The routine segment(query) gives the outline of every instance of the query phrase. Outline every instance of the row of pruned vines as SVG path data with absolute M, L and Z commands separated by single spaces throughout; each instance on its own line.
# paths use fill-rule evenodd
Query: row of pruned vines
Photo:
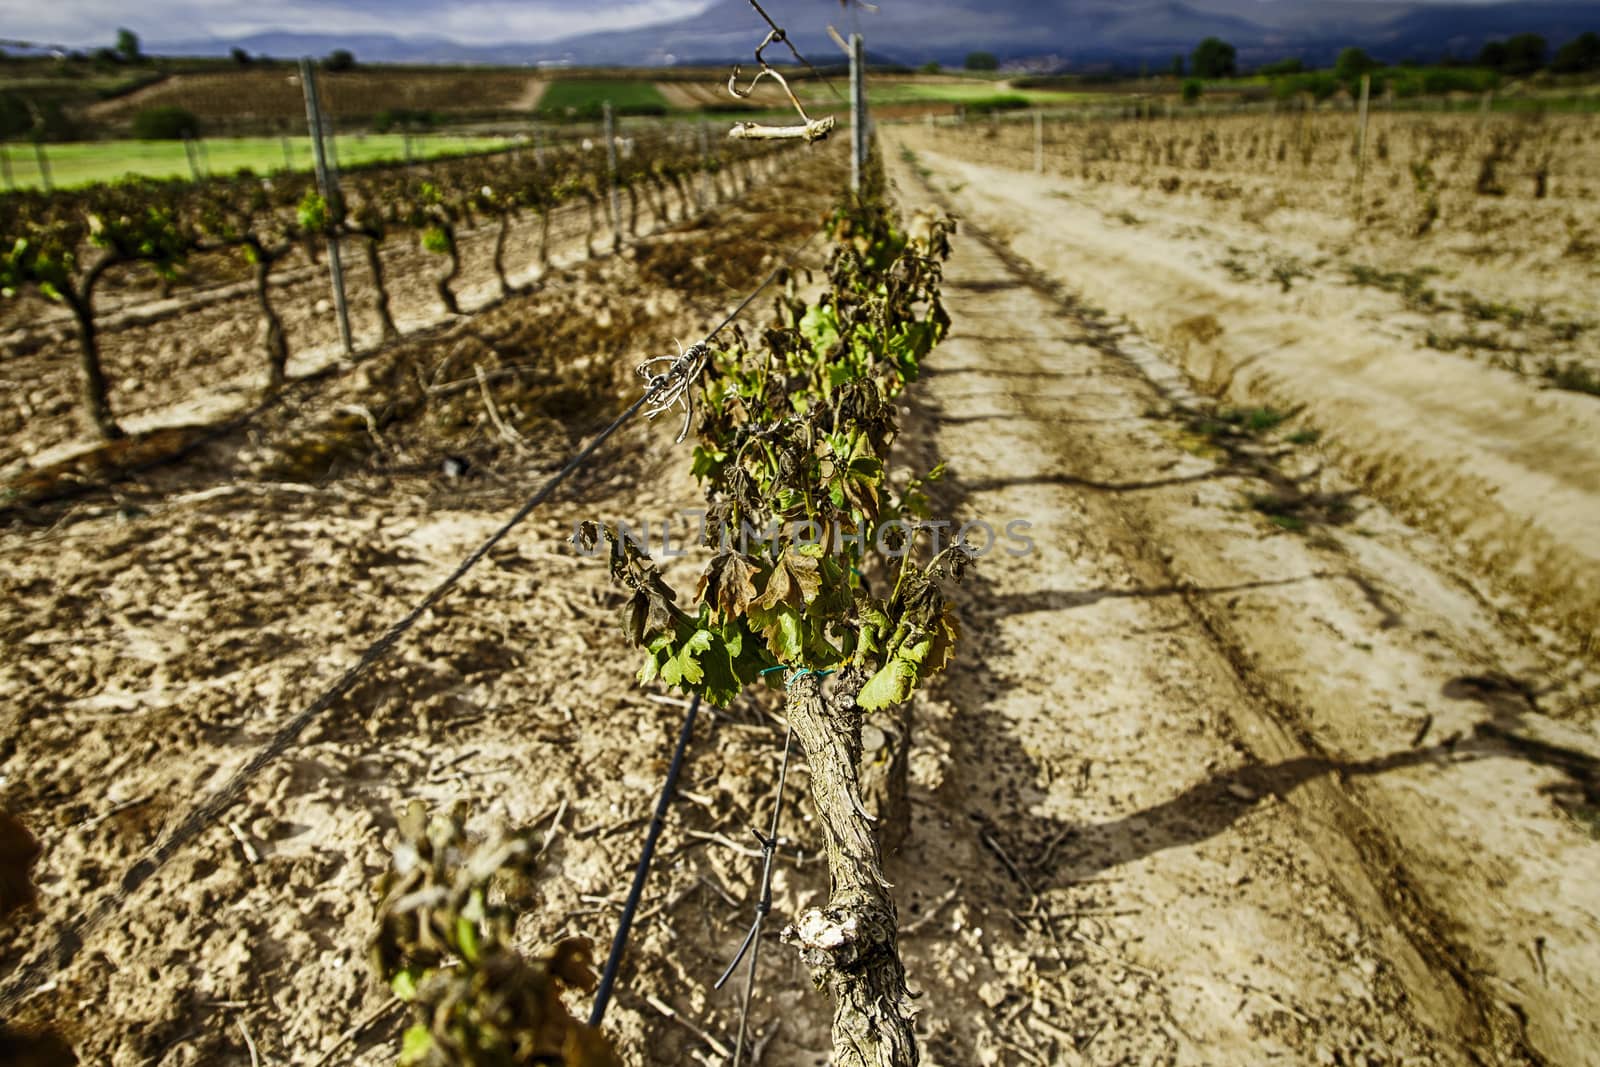
M 592 253 L 613 184 L 625 202 L 614 229 L 618 237 L 637 234 L 641 200 L 659 220 L 676 201 L 680 218 L 693 213 L 693 184 L 702 173 L 719 184 L 769 151 L 729 142 L 709 149 L 659 130 L 619 139 L 613 175 L 605 145 L 588 141 L 531 152 L 518 150 L 403 167 L 372 168 L 345 175 L 339 194 L 325 198 L 310 175 L 281 173 L 266 177 L 246 173 L 198 182 L 134 179 L 51 193 L 21 191 L 0 195 L 0 293 L 9 298 L 33 291 L 65 307 L 73 322 L 81 373 L 84 418 L 91 432 L 108 441 L 124 435 L 111 408 L 99 344 L 95 293 L 111 269 L 142 264 L 173 280 L 195 255 L 236 254 L 248 263 L 260 316 L 269 392 L 284 384 L 289 354 L 287 338 L 272 296 L 272 270 L 298 249 L 315 262 L 318 245 L 332 238 L 359 248 L 372 276 L 376 314 L 385 340 L 398 336 L 379 250 L 391 239 L 410 238 L 445 262 L 433 285 L 445 312 L 461 312 L 454 285 L 462 267 L 458 236 L 469 227 L 496 226 L 493 264 L 502 297 L 512 290 L 505 258 L 506 237 L 514 221 L 535 216 L 541 228 L 537 266 L 548 268 L 550 213 L 566 204 L 587 204 L 586 248 Z

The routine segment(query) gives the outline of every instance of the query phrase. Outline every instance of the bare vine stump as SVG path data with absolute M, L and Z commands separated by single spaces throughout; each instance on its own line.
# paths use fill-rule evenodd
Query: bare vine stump
M 451 315 L 460 315 L 461 311 L 458 300 L 452 288 L 452 283 L 459 277 L 462 267 L 460 252 L 454 226 L 447 223 L 441 223 L 437 226 L 445 238 L 444 253 L 446 257 L 446 270 L 434 280 L 436 292 L 447 313 Z
M 382 340 L 386 341 L 397 339 L 400 334 L 392 315 L 389 295 L 387 291 L 378 240 L 369 237 L 361 242 L 375 290 L 374 303 L 379 322 Z
M 626 232 L 629 237 L 637 238 L 640 209 L 639 195 L 635 185 L 631 183 L 624 187 L 629 203 L 628 212 L 626 220 Z
M 834 998 L 833 1063 L 837 1067 L 913 1067 L 918 1061 L 911 1004 L 897 941 L 898 914 L 883 874 L 873 826 L 863 807 L 856 768 L 861 754 L 860 718 L 852 695 L 830 706 L 823 701 L 817 677 L 805 674 L 792 682 L 787 701 L 788 719 L 808 759 L 813 800 L 824 831 L 832 891 L 825 906 L 804 911 L 784 933 L 782 939 L 798 948 L 817 988 L 826 988 Z
M 68 306 L 73 316 L 79 343 L 79 355 L 85 415 L 89 431 L 105 441 L 119 440 L 125 436 L 112 414 L 108 396 L 109 389 L 100 358 L 98 331 L 89 297 L 73 293 L 68 300 Z M 89 285 L 85 285 L 85 291 L 89 292 Z
M 504 299 L 511 293 L 512 287 L 507 276 L 504 254 L 511 225 L 511 213 L 507 211 L 500 214 L 493 249 L 492 265 L 497 281 L 499 298 Z
M 551 221 L 551 210 L 548 206 L 540 210 L 540 233 L 538 257 L 538 264 L 542 273 L 550 270 L 549 240 Z

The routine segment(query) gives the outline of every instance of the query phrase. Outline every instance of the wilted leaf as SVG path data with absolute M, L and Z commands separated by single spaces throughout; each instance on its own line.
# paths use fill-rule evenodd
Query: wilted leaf
M 593 992 L 598 980 L 592 969 L 593 944 L 587 938 L 573 937 L 559 942 L 551 953 L 549 964 L 551 974 L 567 986 L 585 992 Z
M 717 554 L 710 562 L 698 585 L 697 596 L 705 603 L 710 605 L 716 617 L 725 621 L 744 615 L 749 605 L 757 594 L 753 579 L 759 572 L 759 563 L 747 555 L 731 552 Z

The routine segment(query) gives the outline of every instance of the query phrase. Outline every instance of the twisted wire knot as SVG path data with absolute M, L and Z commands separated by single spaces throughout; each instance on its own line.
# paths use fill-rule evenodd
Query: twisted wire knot
M 704 341 L 693 345 L 676 357 L 666 356 L 653 358 L 642 363 L 636 368 L 636 373 L 645 380 L 644 388 L 648 406 L 645 415 L 649 421 L 668 411 L 681 407 L 684 412 L 683 424 L 676 438 L 676 444 L 684 441 L 692 423 L 693 411 L 693 399 L 691 387 L 703 370 L 710 357 L 710 351 Z M 655 371 L 663 364 L 667 365 L 663 370 Z

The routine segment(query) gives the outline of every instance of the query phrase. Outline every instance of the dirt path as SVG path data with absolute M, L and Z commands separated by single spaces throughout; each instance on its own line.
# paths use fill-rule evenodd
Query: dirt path
M 1217 262 L 1244 247 L 1271 246 L 1287 257 L 1303 235 L 1296 226 L 1266 228 L 1233 222 L 1206 202 L 1170 203 L 1149 192 L 1137 204 L 1125 190 L 968 161 L 940 151 L 939 135 L 895 130 L 896 143 L 912 146 L 957 206 L 1087 302 L 1128 319 L 1194 377 L 1239 403 L 1308 404 L 1307 422 L 1326 434 L 1326 447 L 1390 506 L 1454 537 L 1478 567 L 1539 612 L 1540 620 L 1578 637 L 1600 631 L 1600 397 L 1544 389 L 1521 375 L 1426 347 L 1392 294 L 1352 288 L 1338 272 L 1294 280 L 1292 293 L 1270 280 L 1238 281 Z M 1562 278 L 1549 280 L 1553 294 L 1592 292 L 1591 283 Z M 1395 260 L 1374 266 L 1404 271 L 1414 265 L 1398 247 Z
M 531 112 L 537 109 L 539 103 L 550 83 L 546 78 L 536 76 L 529 79 L 521 92 L 509 106 L 510 110 L 526 111 Z
M 1071 1035 L 1085 1062 L 1391 1062 L 1596 1063 L 1600 851 L 1592 827 L 1598 744 L 1591 726 L 1549 718 L 1585 706 L 1584 673 L 1504 628 L 1446 549 L 1357 495 L 1346 498 L 1360 528 L 1322 523 L 1292 534 L 1240 504 L 1272 480 L 1196 449 L 1169 415 L 1182 378 L 1149 345 L 1056 296 L 1048 282 L 968 228 L 947 273 L 955 332 L 934 361 L 924 417 L 955 474 L 943 501 L 951 519 L 1031 520 L 1037 556 L 989 555 L 962 611 L 971 640 L 932 713 L 918 761 L 927 796 L 909 867 L 962 873 L 969 966 L 979 946 L 1000 977 L 930 994 L 935 1019 L 964 1013 L 942 997 L 978 998 L 1013 1025 L 990 1028 L 983 1040 L 1031 1042 L 1037 1062 L 1073 1062 L 1052 1026 Z M 1046 931 L 1016 931 L 1030 904 L 1025 878 L 1076 965 L 1052 974 Z M 1307 478 L 1342 491 L 1306 448 Z M 899 167 L 901 194 L 926 200 L 919 182 Z M 949 944 L 931 949 L 956 974 L 963 965 Z M 965 825 L 965 835 L 927 833 L 930 825 Z

